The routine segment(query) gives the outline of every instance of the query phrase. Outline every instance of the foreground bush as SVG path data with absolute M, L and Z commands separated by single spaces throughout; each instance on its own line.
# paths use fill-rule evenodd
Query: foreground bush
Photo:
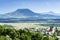
M 50 37 L 47 35 L 46 34 L 44 35 L 40 32 L 31 31 L 27 29 L 28 30 L 20 30 L 22 29 L 18 30 L 6 28 L 5 27 L 0 25 L 0 40 L 55 40 L 57 39 L 53 36 L 50 36 Z

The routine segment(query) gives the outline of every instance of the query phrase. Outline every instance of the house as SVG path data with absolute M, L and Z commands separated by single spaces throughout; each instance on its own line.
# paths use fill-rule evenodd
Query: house
M 51 28 L 53 29 L 47 28 L 46 30 L 46 34 L 51 35 L 53 35 L 55 33 L 56 29 L 56 27 Z

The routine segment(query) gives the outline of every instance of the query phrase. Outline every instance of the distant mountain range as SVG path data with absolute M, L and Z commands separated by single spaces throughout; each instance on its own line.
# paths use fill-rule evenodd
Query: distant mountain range
M 4 14 L 0 14 L 0 22 L 15 22 L 24 21 L 28 21 L 26 20 L 31 21 L 38 21 L 42 19 L 45 19 L 49 21 L 50 18 L 50 20 L 53 19 L 60 19 L 60 16 L 54 15 L 54 12 L 48 12 L 44 14 L 45 13 L 36 13 L 32 11 L 29 9 L 17 9 L 16 11 Z

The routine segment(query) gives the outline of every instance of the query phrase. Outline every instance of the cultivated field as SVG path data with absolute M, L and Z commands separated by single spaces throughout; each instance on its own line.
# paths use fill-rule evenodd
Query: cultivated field
M 49 26 L 42 26 L 42 25 L 40 25 L 40 24 L 43 24 L 43 23 L 0 23 L 0 25 L 4 25 L 5 24 L 14 26 L 15 29 L 20 29 L 20 28 L 35 28 L 35 27 L 38 27 L 38 28 L 48 28 Z M 60 28 L 59 26 L 58 28 Z M 46 24 L 46 23 L 45 23 Z M 38 25 L 39 24 L 39 25 Z

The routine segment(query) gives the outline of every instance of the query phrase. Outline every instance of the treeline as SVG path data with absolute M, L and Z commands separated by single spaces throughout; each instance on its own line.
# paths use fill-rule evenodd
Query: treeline
M 49 36 L 45 34 L 44 35 L 40 32 L 31 31 L 27 29 L 21 30 L 22 29 L 18 30 L 17 30 L 9 28 L 5 28 L 5 27 L 0 25 L 0 40 L 59 40 L 54 36 Z

